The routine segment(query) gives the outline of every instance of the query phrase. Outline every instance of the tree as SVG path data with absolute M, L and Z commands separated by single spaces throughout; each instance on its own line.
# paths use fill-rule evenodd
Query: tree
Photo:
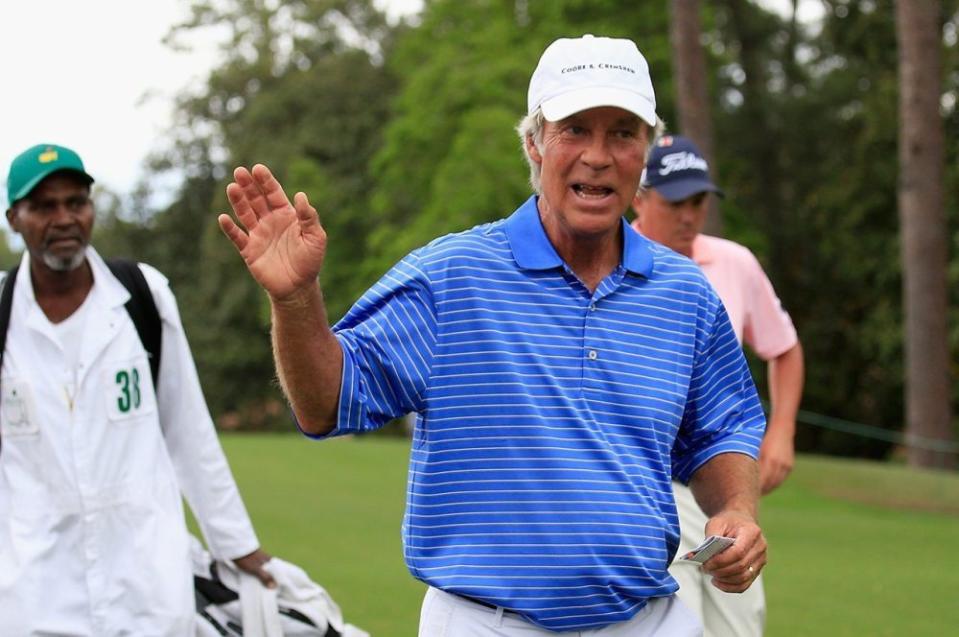
M 738 70 L 742 77 L 740 89 L 742 100 L 740 114 L 751 124 L 753 131 L 739 139 L 737 145 L 750 159 L 753 175 L 750 187 L 756 190 L 755 205 L 762 221 L 764 230 L 773 243 L 783 243 L 781 234 L 787 226 L 783 222 L 783 185 L 786 180 L 782 170 L 782 148 L 772 142 L 783 125 L 781 110 L 769 108 L 777 96 L 767 89 L 776 70 L 768 64 L 768 39 L 781 31 L 781 22 L 762 12 L 758 12 L 748 0 L 724 0 L 730 34 L 738 49 Z M 781 261 L 786 253 L 776 251 L 769 254 L 770 268 L 776 274 L 786 267 Z
M 715 162 L 713 126 L 705 57 L 702 41 L 699 0 L 672 0 L 671 5 L 670 41 L 673 54 L 673 68 L 676 96 L 676 104 L 679 120 L 679 130 L 695 142 L 703 154 L 715 175 L 717 166 Z M 722 237 L 722 218 L 717 199 L 711 196 L 704 231 L 708 234 Z
M 392 89 L 391 77 L 378 60 L 388 51 L 393 33 L 370 0 L 301 0 L 279 3 L 262 0 L 212 0 L 192 4 L 192 18 L 169 34 L 171 44 L 189 40 L 192 31 L 213 28 L 224 32 L 223 61 L 200 88 L 183 92 L 178 101 L 178 123 L 171 146 L 159 150 L 153 164 L 158 170 L 175 167 L 187 174 L 176 199 L 150 221 L 164 242 L 163 252 L 171 261 L 171 282 L 183 276 L 179 293 L 183 316 L 211 408 L 221 425 L 259 428 L 286 419 L 273 378 L 268 301 L 217 226 L 214 212 L 229 209 L 223 190 L 234 166 L 267 163 L 291 194 L 299 189 L 309 193 L 330 235 L 329 262 L 322 275 L 332 318 L 344 310 L 361 286 L 357 264 L 363 257 L 362 241 L 375 223 L 368 213 L 369 157 L 379 147 Z
M 227 209 L 222 189 L 233 165 L 262 161 L 273 167 L 288 188 L 310 193 L 332 238 L 322 280 L 332 320 L 402 255 L 437 236 L 506 215 L 529 194 L 526 169 L 513 127 L 524 112 L 528 77 L 544 47 L 556 37 L 593 33 L 634 39 L 649 62 L 660 116 L 690 133 L 677 105 L 681 88 L 673 86 L 669 4 L 617 0 L 430 0 L 418 25 L 387 29 L 369 0 L 210 0 L 193 4 L 194 16 L 178 33 L 209 27 L 225 35 L 222 63 L 206 81 L 181 96 L 178 123 L 155 164 L 158 169 L 175 168 L 187 175 L 174 202 L 154 215 L 104 214 L 100 237 L 122 237 L 167 273 L 176 290 L 214 413 L 252 414 L 280 396 L 271 379 L 268 304 L 216 227 L 213 212 Z M 813 26 L 765 10 L 754 0 L 721 0 L 701 4 L 701 37 L 683 37 L 703 56 L 715 136 L 713 164 L 729 197 L 723 202 L 723 234 L 749 246 L 761 259 L 800 331 L 809 359 L 804 408 L 900 432 L 904 414 L 903 317 L 897 217 L 891 213 L 897 199 L 897 50 L 893 0 L 821 0 L 825 16 Z M 891 452 L 890 442 L 801 426 L 797 441 L 800 449 L 881 459 Z M 948 143 L 944 180 L 949 237 L 959 224 L 959 146 Z M 943 76 L 942 107 L 948 140 L 959 135 L 959 72 Z M 948 0 L 943 29 L 945 69 L 959 65 L 959 0 Z M 951 361 L 959 359 L 959 262 L 950 263 Z M 952 383 L 954 400 L 959 400 L 959 383 Z
M 374 159 L 375 188 L 371 208 L 380 225 L 368 241 L 369 260 L 365 264 L 372 279 L 379 276 L 406 253 L 440 235 L 461 230 L 508 215 L 529 195 L 528 174 L 514 127 L 525 113 L 529 78 L 543 50 L 553 39 L 591 33 L 634 39 L 649 62 L 656 89 L 659 113 L 668 119 L 672 112 L 667 32 L 668 12 L 657 3 L 632 3 L 621 0 L 555 0 L 547 3 L 517 0 L 435 0 L 426 4 L 420 26 L 398 37 L 394 54 L 388 61 L 400 83 L 383 146 Z
M 944 149 L 943 126 L 940 114 L 941 78 L 941 4 L 933 1 L 896 0 L 896 29 L 899 52 L 899 173 L 898 206 L 901 231 L 905 333 L 906 432 L 909 437 L 948 441 L 954 440 L 950 404 L 951 392 L 949 366 L 947 267 L 947 229 L 944 211 Z M 912 466 L 954 466 L 954 458 L 935 451 L 911 446 L 906 457 Z
M 7 233 L 4 229 L 0 229 L 0 270 L 7 270 L 15 265 L 19 262 L 19 257 L 10 247 L 9 241 Z

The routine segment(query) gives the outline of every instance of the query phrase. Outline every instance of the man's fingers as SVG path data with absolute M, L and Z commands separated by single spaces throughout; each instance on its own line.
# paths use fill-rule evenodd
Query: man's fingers
M 745 591 L 759 575 L 766 563 L 765 553 L 751 556 L 727 568 L 717 570 L 710 573 L 712 585 L 721 590 L 732 593 L 739 593 Z
M 728 593 L 741 593 L 748 589 L 756 579 L 757 575 L 749 574 L 745 574 L 734 580 L 722 580 L 715 578 L 711 579 L 711 584 L 718 589 Z
M 720 566 L 712 566 L 706 570 L 717 582 L 737 584 L 754 579 L 765 565 L 767 560 L 765 548 L 753 548 L 734 561 Z
M 764 496 L 777 488 L 784 480 L 786 476 L 784 472 L 779 472 L 769 471 L 762 478 L 761 492 Z
M 265 165 L 257 164 L 252 169 L 252 174 L 257 186 L 265 199 L 265 202 L 269 210 L 278 210 L 289 206 L 290 202 L 277 179 L 273 176 L 271 171 Z
M 252 232 L 258 223 L 258 216 L 252 207 L 250 199 L 245 188 L 237 183 L 232 183 L 227 186 L 226 193 L 232 207 L 237 217 L 245 228 L 247 232 Z
M 771 490 L 774 479 L 773 472 L 774 474 L 774 467 L 768 462 L 760 458 L 760 477 L 761 493 L 764 494 Z
M 255 573 L 258 578 L 264 586 L 271 589 L 276 588 L 277 584 L 275 580 L 272 575 L 261 566 Z
M 766 561 L 764 555 L 760 553 L 751 554 L 736 562 L 729 565 L 718 568 L 708 569 L 709 574 L 718 579 L 736 581 L 749 577 L 750 574 L 754 576 L 764 566 Z M 751 566 L 753 571 L 748 571 Z
M 239 251 L 243 251 L 248 241 L 248 235 L 241 230 L 230 216 L 226 214 L 222 214 L 217 217 L 220 228 L 233 243 Z
M 258 183 L 250 171 L 243 167 L 239 167 L 234 170 L 234 181 L 244 194 L 253 213 L 258 220 L 269 213 L 270 208 Z
M 287 196 L 279 182 L 265 165 L 256 163 L 250 171 L 243 167 L 236 168 L 234 172 L 234 184 L 228 187 L 228 195 L 241 222 L 251 231 L 258 221 L 274 211 L 288 210 L 291 204 Z M 243 204 L 245 208 L 242 212 L 236 205 Z M 246 210 L 250 212 L 246 218 Z
M 255 551 L 245 556 L 233 560 L 234 564 L 242 571 L 255 576 L 268 588 L 276 588 L 276 583 L 272 575 L 265 567 L 267 563 L 272 557 L 260 548 Z
M 758 526 L 750 524 L 732 529 L 725 529 L 725 535 L 735 537 L 736 541 L 733 545 L 709 559 L 703 566 L 705 571 L 711 575 L 722 580 L 729 578 L 737 579 L 752 566 L 754 571 L 761 568 L 766 562 L 767 543 Z M 707 533 L 716 533 L 716 529 L 706 525 Z
M 791 467 L 783 463 L 768 462 L 760 466 L 761 482 L 761 491 L 763 495 L 767 494 L 775 489 L 783 483 L 791 471 Z

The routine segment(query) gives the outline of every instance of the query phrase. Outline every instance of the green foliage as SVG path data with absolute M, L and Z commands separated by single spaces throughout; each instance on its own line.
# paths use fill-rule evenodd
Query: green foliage
M 223 34 L 223 58 L 206 83 L 180 96 L 178 125 L 153 162 L 159 172 L 174 168 L 187 176 L 172 203 L 152 215 L 140 210 L 149 193 L 141 192 L 131 215 L 118 201 L 100 206 L 97 240 L 106 253 L 131 253 L 162 268 L 175 287 L 214 414 L 247 426 L 267 426 L 278 411 L 268 336 L 268 305 L 213 219 L 228 206 L 222 190 L 234 165 L 269 164 L 290 192 L 305 191 L 319 211 L 329 237 L 327 262 L 321 275 L 331 321 L 339 318 L 354 300 L 404 254 L 436 237 L 506 216 L 529 195 L 528 172 L 514 127 L 525 111 L 529 76 L 543 48 L 556 37 L 591 33 L 634 38 L 650 63 L 661 118 L 675 123 L 668 4 L 619 0 L 431 0 L 415 25 L 389 26 L 370 0 L 210 0 L 193 3 L 193 17 L 170 35 L 171 43 L 188 43 L 193 32 L 207 30 Z M 760 257 L 800 332 L 808 359 L 804 409 L 896 430 L 902 424 L 902 318 L 897 210 L 897 66 L 893 0 L 824 0 L 825 19 L 813 27 L 782 19 L 750 0 L 721 0 L 701 5 L 716 134 L 717 175 L 728 196 L 722 203 L 727 236 L 751 247 Z M 959 136 L 959 17 L 957 0 L 944 2 L 944 118 L 947 141 Z M 950 268 L 953 360 L 959 361 L 959 188 L 959 146 L 947 142 L 947 213 L 953 252 Z M 888 444 L 801 428 L 800 448 L 872 457 L 889 454 Z
M 387 112 L 386 96 L 392 91 L 390 76 L 375 60 L 386 52 L 392 34 L 369 0 L 337 0 L 276 3 L 251 0 L 194 3 L 193 18 L 170 34 L 171 42 L 187 38 L 194 29 L 226 29 L 223 64 L 212 72 L 203 91 L 183 95 L 179 104 L 184 133 L 154 161 L 159 169 L 176 167 L 189 175 L 174 202 L 154 216 L 152 223 L 169 241 L 171 280 L 182 280 L 181 308 L 210 405 L 222 425 L 265 428 L 287 420 L 273 377 L 269 338 L 269 308 L 264 294 L 250 278 L 239 256 L 218 229 L 213 212 L 229 209 L 223 189 L 233 166 L 266 163 L 291 193 L 303 189 L 320 212 L 331 238 L 330 265 L 322 273 L 332 317 L 344 310 L 369 282 L 357 280 L 356 258 L 373 222 L 367 212 L 368 160 L 378 143 Z
M 717 4 L 718 39 L 735 52 L 720 89 L 722 109 L 717 115 L 720 167 L 729 196 L 723 210 L 730 211 L 729 237 L 742 240 L 756 250 L 801 335 L 807 359 L 807 379 L 803 402 L 805 409 L 898 430 L 903 420 L 902 319 L 897 208 L 897 63 L 893 2 L 825 2 L 826 15 L 820 31 L 791 33 L 777 18 L 754 11 L 741 14 L 744 2 L 731 0 Z M 817 431 L 801 431 L 798 440 L 800 448 L 876 457 L 889 453 L 889 444 Z
M 9 238 L 6 230 L 0 228 L 0 270 L 7 270 L 19 263 L 20 256 L 16 253 L 13 250 L 10 246 Z
M 668 16 L 665 6 L 607 1 L 518 2 L 502 0 L 438 0 L 427 4 L 420 26 L 399 37 L 390 63 L 401 84 L 382 150 L 375 157 L 372 168 L 376 178 L 371 210 L 382 224 L 370 238 L 370 276 L 379 275 L 410 250 L 440 235 L 507 216 L 531 193 L 526 183 L 528 172 L 514 127 L 525 113 L 529 77 L 543 49 L 555 38 L 591 32 L 635 38 L 649 60 L 654 78 L 668 78 Z M 658 90 L 664 113 L 670 111 L 669 82 L 663 82 Z
M 519 149 L 518 136 L 511 130 L 516 122 L 512 112 L 497 106 L 484 109 L 473 109 L 463 117 L 462 123 L 448 141 L 450 147 L 448 153 L 435 168 L 428 199 L 424 201 L 422 210 L 402 226 L 386 223 L 371 236 L 372 253 L 381 255 L 376 267 L 384 269 L 410 251 L 438 236 L 463 230 L 507 215 L 529 196 L 528 169 Z

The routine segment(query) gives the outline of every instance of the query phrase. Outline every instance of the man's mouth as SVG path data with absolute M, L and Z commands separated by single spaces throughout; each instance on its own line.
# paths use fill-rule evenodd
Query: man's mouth
M 55 237 L 47 239 L 44 246 L 47 248 L 71 244 L 75 245 L 78 244 L 82 244 L 82 240 L 80 237 L 72 236 L 63 236 L 59 237 Z
M 571 187 L 579 197 L 587 199 L 600 199 L 608 196 L 615 192 L 611 188 L 603 186 L 576 183 Z

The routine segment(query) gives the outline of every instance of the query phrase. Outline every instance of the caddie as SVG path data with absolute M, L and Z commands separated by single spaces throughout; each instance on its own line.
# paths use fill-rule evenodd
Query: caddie
M 163 274 L 148 265 L 139 264 L 161 324 L 158 377 L 153 379 L 147 352 L 126 306 L 131 294 L 89 243 L 95 217 L 91 191 L 93 180 L 75 151 L 55 144 L 39 144 L 14 158 L 7 178 L 8 225 L 23 238 L 25 250 L 14 282 L 0 378 L 0 635 L 147 636 L 183 637 L 193 634 L 195 607 L 188 540 L 181 497 L 185 496 L 213 553 L 270 584 L 272 579 L 262 566 L 269 558 L 259 544 L 216 436 L 172 293 Z

